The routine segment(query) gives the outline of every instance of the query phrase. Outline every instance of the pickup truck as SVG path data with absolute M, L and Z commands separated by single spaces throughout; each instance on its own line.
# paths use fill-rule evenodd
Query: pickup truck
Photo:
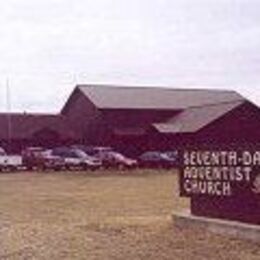
M 0 147 L 0 171 L 10 171 L 17 170 L 22 167 L 22 157 L 18 155 L 7 155 L 4 149 Z

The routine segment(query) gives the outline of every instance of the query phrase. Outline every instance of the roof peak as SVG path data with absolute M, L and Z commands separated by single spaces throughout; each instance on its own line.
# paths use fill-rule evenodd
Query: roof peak
M 236 92 L 229 90 L 197 89 L 188 88 L 184 89 L 180 88 L 156 87 L 142 86 L 128 86 L 93 84 L 94 85 L 86 84 L 78 84 L 74 91 L 78 91 L 87 97 L 90 102 L 100 109 L 136 109 L 179 110 L 185 109 L 189 107 L 205 106 L 206 105 L 230 102 L 241 100 L 245 101 L 246 99 Z
M 111 84 L 78 84 L 77 83 L 76 88 L 98 88 L 103 87 L 107 89 L 105 90 L 111 89 L 111 90 L 116 88 L 119 89 L 150 89 L 166 91 L 178 91 L 182 92 L 189 91 L 196 91 L 217 92 L 238 93 L 237 91 L 229 89 L 208 88 L 200 87 L 179 87 L 167 86 L 147 85 L 131 85 Z

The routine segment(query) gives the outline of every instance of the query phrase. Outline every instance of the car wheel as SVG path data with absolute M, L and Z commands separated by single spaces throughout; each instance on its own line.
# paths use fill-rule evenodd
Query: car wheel
M 69 165 L 65 165 L 64 169 L 65 167 L 65 171 L 70 171 L 71 170 L 71 166 Z

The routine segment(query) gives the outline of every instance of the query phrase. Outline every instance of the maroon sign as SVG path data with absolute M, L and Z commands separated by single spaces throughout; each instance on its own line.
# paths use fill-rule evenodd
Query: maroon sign
M 245 189 L 246 187 L 255 193 L 259 193 L 260 173 L 256 171 L 260 166 L 260 151 L 221 151 L 199 150 L 189 151 L 185 150 L 183 153 L 180 184 L 182 196 L 202 195 L 226 197 L 234 195 L 241 189 Z
M 235 220 L 240 220 L 246 222 L 260 224 L 260 150 L 244 149 L 232 150 L 218 149 L 212 150 L 187 149 L 182 152 L 180 178 L 180 190 L 181 196 L 191 197 L 191 210 L 193 214 L 212 217 L 217 217 Z

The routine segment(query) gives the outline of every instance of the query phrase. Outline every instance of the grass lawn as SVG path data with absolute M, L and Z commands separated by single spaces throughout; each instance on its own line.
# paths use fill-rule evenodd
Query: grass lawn
M 260 260 L 260 245 L 255 243 L 203 232 L 199 230 L 181 230 L 174 227 L 171 218 L 171 211 L 189 207 L 188 199 L 179 198 L 177 174 L 175 171 L 162 171 L 136 170 L 127 172 L 113 172 L 109 171 L 58 173 L 30 173 L 0 174 L 0 259 L 44 259 L 48 260 L 63 259 L 116 259 L 128 260 L 143 259 L 175 259 L 191 260 L 214 259 L 255 259 Z

